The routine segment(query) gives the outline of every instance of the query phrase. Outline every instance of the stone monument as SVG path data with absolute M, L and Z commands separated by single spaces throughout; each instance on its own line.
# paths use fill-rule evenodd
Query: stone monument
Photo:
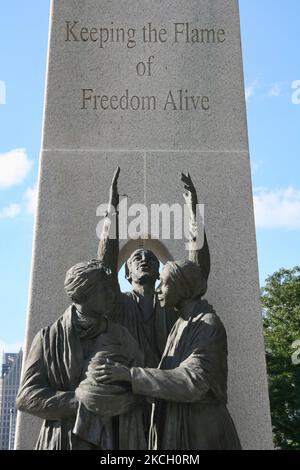
M 143 203 L 150 209 L 154 205 L 181 203 L 182 187 L 177 183 L 179 171 L 188 169 L 198 190 L 200 202 L 205 204 L 205 223 L 211 254 L 211 271 L 207 296 L 225 325 L 228 336 L 229 356 L 229 409 L 244 449 L 272 449 L 272 438 L 260 307 L 255 234 L 244 93 L 238 5 L 236 0 L 179 0 L 159 2 L 152 0 L 82 0 L 52 0 L 51 24 L 44 124 L 39 182 L 39 193 L 26 341 L 26 354 L 34 336 L 41 328 L 54 322 L 69 304 L 63 289 L 64 274 L 69 267 L 94 255 L 98 244 L 95 228 L 100 219 L 95 215 L 98 204 L 106 202 L 110 178 L 116 166 L 121 165 L 120 190 L 129 195 L 128 204 Z M 120 267 L 136 247 L 142 245 L 150 248 L 162 262 L 186 258 L 183 240 L 155 238 L 150 229 L 141 235 L 142 240 L 123 239 L 119 260 Z M 34 447 L 42 422 L 20 413 L 18 420 L 17 449 L 29 449 Z

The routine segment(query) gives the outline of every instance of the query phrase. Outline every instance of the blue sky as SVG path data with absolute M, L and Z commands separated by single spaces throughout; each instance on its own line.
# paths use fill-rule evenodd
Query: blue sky
M 282 267 L 291 267 L 299 263 L 300 203 L 300 93 L 292 84 L 300 89 L 299 30 L 300 0 L 240 0 L 240 6 L 249 134 L 255 200 L 260 279 L 262 285 L 267 275 Z M 0 273 L 1 299 L 0 349 L 15 350 L 23 341 L 25 326 L 34 216 L 34 200 L 40 147 L 47 48 L 49 8 L 49 0 L 2 0 L 0 8 Z M 16 166 L 10 165 L 13 157 Z

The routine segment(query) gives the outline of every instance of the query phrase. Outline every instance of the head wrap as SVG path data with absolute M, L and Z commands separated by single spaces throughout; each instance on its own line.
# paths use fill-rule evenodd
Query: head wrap
M 203 274 L 200 266 L 193 262 L 188 260 L 181 260 L 183 261 L 169 262 L 165 263 L 169 268 L 169 275 L 171 279 L 175 284 L 177 289 L 180 293 L 180 297 L 185 300 L 189 300 L 193 299 L 198 298 L 204 295 L 207 289 L 207 282 Z
M 110 275 L 110 271 L 106 268 L 103 262 L 99 260 L 94 259 L 87 262 L 81 262 L 70 268 L 66 275 L 64 286 L 67 294 L 73 302 L 79 303 L 84 302 L 87 298 L 94 290 L 103 275 Z

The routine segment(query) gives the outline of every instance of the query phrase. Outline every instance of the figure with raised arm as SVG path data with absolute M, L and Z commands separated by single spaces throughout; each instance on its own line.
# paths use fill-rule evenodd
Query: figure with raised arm
M 114 383 L 121 380 L 130 384 L 134 393 L 152 399 L 154 404 L 153 409 L 150 436 L 150 448 L 154 450 L 237 450 L 241 448 L 239 439 L 233 422 L 227 408 L 227 338 L 225 329 L 221 320 L 212 307 L 203 297 L 207 289 L 207 273 L 194 259 L 166 263 L 160 278 L 161 282 L 157 292 L 161 307 L 174 309 L 178 318 L 168 338 L 164 352 L 158 368 L 129 367 L 113 362 L 100 366 L 93 378 L 100 383 Z M 182 178 L 186 191 L 184 196 L 193 213 L 197 202 L 195 189 L 189 175 L 183 175 Z
M 118 228 L 118 208 L 119 204 L 118 181 L 121 168 L 117 168 L 112 181 L 109 194 L 109 202 L 107 212 L 107 218 L 104 223 L 98 251 L 98 258 L 104 261 L 110 268 L 113 274 L 118 294 L 115 310 L 115 320 L 127 328 L 131 334 L 137 341 L 144 354 L 146 367 L 157 367 L 159 363 L 166 344 L 167 338 L 177 318 L 173 308 L 160 305 L 155 288 L 156 282 L 159 278 L 159 260 L 151 250 L 140 249 L 133 252 L 127 261 L 125 267 L 126 279 L 132 284 L 132 292 L 121 293 L 118 282 L 118 257 L 119 251 Z M 204 246 L 198 247 L 197 232 L 196 208 L 198 202 L 195 188 L 189 175 L 182 174 L 181 178 L 185 185 L 191 191 L 185 193 L 185 201 L 190 210 L 190 243 L 189 258 L 200 266 L 205 280 L 207 281 L 210 270 L 210 255 L 206 235 L 204 230 Z M 114 224 L 116 236 L 110 238 L 110 229 Z

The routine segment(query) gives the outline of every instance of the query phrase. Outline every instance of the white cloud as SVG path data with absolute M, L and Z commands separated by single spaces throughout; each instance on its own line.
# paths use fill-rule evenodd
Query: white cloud
M 36 211 L 37 201 L 37 188 L 35 185 L 34 187 L 28 188 L 23 197 L 23 198 L 25 202 L 25 209 L 26 213 L 30 215 L 34 215 Z
M 6 153 L 0 154 L 0 188 L 4 189 L 18 184 L 22 182 L 27 176 L 32 168 L 33 162 L 29 160 L 25 149 L 16 149 Z
M 270 190 L 264 188 L 256 189 L 254 192 L 254 202 L 256 225 L 257 228 L 272 229 L 279 229 L 300 230 L 300 190 L 290 187 L 282 189 Z
M 8 353 L 14 353 L 19 352 L 22 347 L 23 349 L 23 343 L 21 342 L 12 343 L 8 343 L 1 339 L 0 340 L 0 363 L 1 361 L 3 352 Z
M 281 94 L 281 86 L 278 82 L 273 84 L 272 85 L 269 91 L 268 96 L 271 97 L 279 97 Z
M 254 95 L 255 91 L 256 88 L 258 84 L 258 80 L 257 79 L 250 84 L 250 85 L 245 88 L 245 92 L 246 100 L 247 100 L 252 96 Z
M 0 210 L 0 220 L 3 219 L 10 218 L 14 218 L 20 214 L 21 210 L 21 208 L 19 204 L 15 204 L 13 203 L 8 206 Z
M 6 207 L 0 210 L 0 219 L 14 218 L 23 213 L 30 215 L 35 215 L 37 203 L 37 189 L 36 184 L 34 187 L 29 187 L 23 195 L 21 204 L 12 203 Z

